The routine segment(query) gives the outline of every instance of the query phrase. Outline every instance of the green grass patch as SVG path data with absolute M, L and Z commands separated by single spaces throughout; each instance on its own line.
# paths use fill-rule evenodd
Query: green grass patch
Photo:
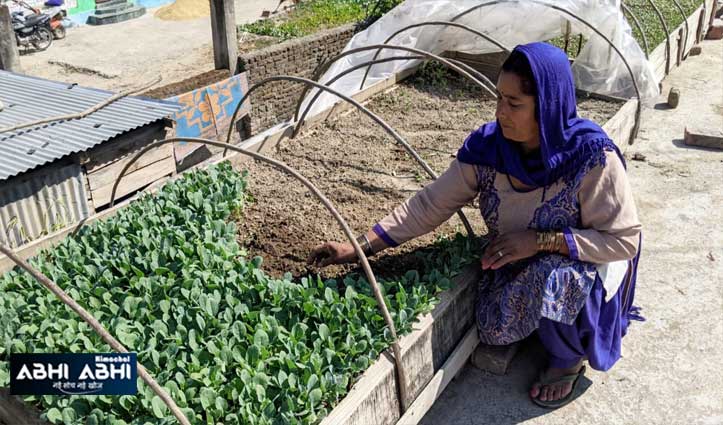
M 651 51 L 666 39 L 666 35 L 659 18 L 653 8 L 647 0 L 630 0 L 625 2 L 629 9 L 635 14 L 644 30 L 647 38 L 649 47 Z M 654 1 L 665 21 L 669 31 L 672 31 L 683 23 L 684 19 L 679 10 L 671 0 L 654 0 Z M 686 18 L 704 2 L 697 0 L 689 1 L 685 0 L 680 0 L 679 4 L 683 8 Z M 643 46 L 642 37 L 640 32 L 634 24 L 632 19 L 625 14 L 633 30 L 633 35 L 641 46 Z M 695 27 L 690 29 L 695 32 Z
M 273 19 L 262 20 L 252 23 L 239 26 L 239 31 L 262 35 L 275 37 L 281 40 L 285 40 L 305 36 L 324 29 L 332 28 L 349 23 L 358 22 L 365 18 L 365 10 L 359 2 L 347 0 L 311 0 L 300 4 L 286 16 L 277 20 Z
M 653 8 L 647 0 L 629 0 L 624 2 L 637 18 L 644 31 L 648 43 L 649 53 L 662 42 L 664 42 L 666 35 L 659 18 Z M 684 21 L 683 16 L 672 0 L 654 0 L 664 19 L 669 31 L 673 31 Z M 584 37 L 581 45 L 579 35 L 572 35 L 569 40 L 567 52 L 570 57 L 574 58 L 585 43 Z M 687 18 L 704 2 L 702 0 L 678 0 Z M 624 14 L 631 27 L 634 37 L 642 49 L 644 49 L 643 36 L 628 13 Z M 564 50 L 565 40 L 564 35 L 547 41 Z M 695 32 L 695 27 L 689 29 Z
M 321 30 L 332 28 L 351 23 L 360 23 L 365 27 L 402 2 L 404 0 L 309 0 L 301 3 L 287 15 L 277 19 L 267 19 L 239 26 L 239 31 L 259 35 L 275 37 L 282 41 L 312 34 Z

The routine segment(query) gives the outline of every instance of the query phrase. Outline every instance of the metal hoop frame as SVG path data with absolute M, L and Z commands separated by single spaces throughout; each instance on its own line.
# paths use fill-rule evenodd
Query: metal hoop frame
M 453 63 L 449 60 L 420 49 L 401 46 L 379 44 L 356 48 L 339 54 L 325 62 L 315 71 L 310 80 L 318 80 L 323 73 L 334 63 L 340 59 L 349 55 L 360 52 L 377 49 L 384 49 L 404 51 L 416 54 L 438 62 L 445 66 L 454 70 L 477 85 L 482 89 L 487 91 L 495 97 L 497 96 L 494 90 L 495 85 L 486 77 L 481 81 L 476 78 L 463 69 Z M 303 100 L 308 92 L 311 88 L 307 86 L 298 98 L 294 121 L 299 121 L 299 113 Z M 492 89 L 486 86 L 482 81 L 485 81 Z
M 450 26 L 462 29 L 473 34 L 483 38 L 498 47 L 503 51 L 509 54 L 511 50 L 500 42 L 492 37 L 463 24 L 449 21 L 428 21 L 407 26 L 395 32 L 386 39 L 383 43 L 385 45 L 389 44 L 396 36 L 410 29 L 425 26 Z M 363 90 L 367 78 L 372 66 L 370 65 L 366 70 L 360 85 L 360 90 Z M 374 55 L 373 60 L 376 60 L 381 52 L 380 48 Z
M 599 36 L 605 40 L 621 59 L 628 71 L 638 100 L 636 108 L 635 123 L 628 141 L 628 143 L 632 145 L 639 131 L 642 108 L 640 92 L 632 69 L 622 52 L 603 34 L 595 27 L 584 19 L 564 8 L 537 0 L 524 0 L 527 3 L 534 3 L 557 11 L 565 14 L 575 19 L 589 28 Z M 489 2 L 471 7 L 455 16 L 451 21 L 455 21 L 476 10 L 495 5 L 509 3 L 521 3 L 522 0 L 494 0 Z M 649 0 L 652 4 L 652 0 Z
M 647 0 L 652 7 L 666 35 L 665 39 L 666 47 L 666 58 L 665 73 L 666 77 L 669 73 L 670 69 L 671 49 L 669 37 L 670 33 L 666 22 L 661 12 L 653 0 Z
M 408 398 L 407 392 L 406 375 L 403 367 L 401 350 L 397 333 L 392 317 L 386 305 L 384 297 L 366 256 L 347 223 L 329 199 L 310 181 L 293 168 L 281 162 L 258 153 L 225 143 L 201 138 L 170 138 L 148 144 L 135 155 L 131 159 L 123 168 L 114 183 L 111 195 L 110 207 L 114 204 L 117 187 L 129 168 L 145 154 L 156 147 L 175 142 L 182 142 L 201 143 L 213 146 L 226 148 L 266 163 L 290 175 L 301 182 L 315 197 L 319 199 L 341 227 L 348 240 L 353 246 L 372 289 L 380 310 L 394 340 L 392 347 L 400 388 L 400 404 L 403 410 L 407 408 L 404 404 Z
M 629 15 L 632 19 L 634 24 L 638 30 L 641 34 L 644 46 L 644 51 L 646 59 L 649 59 L 649 48 L 648 44 L 647 37 L 639 20 L 634 12 L 630 9 L 628 7 L 624 2 L 621 2 L 621 7 L 623 11 Z
M 273 76 L 265 79 L 253 85 L 244 95 L 233 113 L 228 132 L 223 156 L 225 156 L 229 148 L 233 146 L 230 142 L 233 128 L 233 124 L 236 120 L 238 113 L 244 102 L 254 91 L 266 84 L 276 81 L 290 81 L 304 83 L 307 87 L 312 86 L 331 93 L 357 108 L 378 124 L 402 146 L 433 179 L 436 179 L 436 175 L 432 169 L 406 141 L 388 124 L 382 119 L 355 100 L 323 84 L 305 78 L 292 76 Z M 457 212 L 464 225 L 466 230 L 470 236 L 474 236 L 474 232 L 469 221 L 461 210 Z M 476 80 L 479 85 L 483 84 Z

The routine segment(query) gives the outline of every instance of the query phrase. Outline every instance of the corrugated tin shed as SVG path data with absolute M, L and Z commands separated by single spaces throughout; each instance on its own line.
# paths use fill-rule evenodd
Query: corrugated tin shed
M 171 116 L 182 107 L 179 103 L 136 97 L 125 97 L 82 119 L 55 122 L 36 127 L 25 128 L 15 132 L 0 133 L 0 181 L 73 153 L 85 151 L 118 135 Z M 0 112 L 0 129 L 27 122 L 50 117 L 82 112 L 111 97 L 114 93 L 102 90 L 81 87 L 12 73 L 0 70 L 0 102 L 5 106 Z
M 8 184 L 0 184 L 0 242 L 11 247 L 18 247 L 53 231 L 76 223 L 89 216 L 90 212 L 86 196 L 84 180 L 80 165 L 72 164 L 59 166 L 45 167 L 40 175 Z

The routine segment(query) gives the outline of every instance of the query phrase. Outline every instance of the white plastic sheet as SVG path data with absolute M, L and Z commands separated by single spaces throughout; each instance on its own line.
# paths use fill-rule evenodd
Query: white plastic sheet
M 628 98 L 636 96 L 630 75 L 621 58 L 602 37 L 574 17 L 553 9 L 547 5 L 560 7 L 582 18 L 612 41 L 628 61 L 643 100 L 659 93 L 652 69 L 621 11 L 619 1 L 603 2 L 595 0 L 501 0 L 502 2 L 477 9 L 455 21 L 495 38 L 510 50 L 518 44 L 552 39 L 565 33 L 566 22 L 570 22 L 573 34 L 583 34 L 589 39 L 576 59 L 572 68 L 577 87 L 592 92 Z M 450 21 L 456 16 L 476 6 L 492 2 L 475 0 L 406 0 L 365 30 L 352 38 L 344 50 L 384 43 L 387 38 L 401 28 L 426 21 Z M 482 38 L 460 28 L 435 26 L 412 28 L 396 36 L 389 44 L 415 48 L 437 54 L 447 51 L 456 51 L 475 54 L 498 52 L 499 48 Z M 390 62 L 374 65 L 365 84 L 365 88 L 419 63 L 419 60 Z M 350 55 L 336 62 L 319 80 L 323 84 L 342 71 L 373 58 L 376 49 Z M 335 82 L 332 86 L 348 96 L 359 92 L 364 68 L 351 73 Z M 311 109 L 312 114 L 322 111 L 339 101 L 335 96 L 324 92 Z M 383 50 L 379 57 L 399 56 L 407 53 L 391 50 Z M 318 90 L 313 89 L 305 99 L 302 110 Z

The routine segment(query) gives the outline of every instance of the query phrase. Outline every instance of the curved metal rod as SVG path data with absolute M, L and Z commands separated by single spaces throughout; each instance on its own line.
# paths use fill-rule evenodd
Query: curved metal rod
M 493 94 L 493 98 L 498 98 L 496 84 L 491 81 L 486 75 L 460 60 L 450 58 L 446 59 L 451 63 L 463 69 L 472 75 L 478 80 L 482 82 L 486 85 L 488 89 L 487 92 Z
M 678 1 L 679 0 L 673 0 L 674 4 L 680 13 L 682 17 L 685 28 L 685 36 L 683 39 L 682 50 L 681 55 L 681 59 L 685 57 L 686 46 L 689 35 L 689 29 L 688 20 L 684 10 Z
M 584 24 L 607 42 L 618 55 L 623 62 L 629 73 L 638 101 L 636 108 L 635 123 L 630 136 L 628 143 L 632 145 L 640 127 L 640 120 L 642 108 L 641 101 L 641 97 L 633 71 L 622 52 L 601 32 L 594 26 L 584 19 L 564 8 L 537 0 L 495 0 L 474 6 L 464 11 L 452 18 L 453 22 L 472 12 L 479 9 L 494 5 L 506 3 L 534 3 L 557 11 L 565 14 Z M 649 0 L 652 4 L 652 0 Z
M 446 21 L 426 21 L 428 22 L 417 23 L 400 29 L 388 37 L 383 43 L 385 45 L 391 42 L 392 39 L 401 33 L 407 30 L 419 27 L 435 25 L 436 26 L 451 26 L 459 28 L 483 38 L 498 47 L 503 51 L 507 53 L 511 53 L 510 49 L 508 48 L 492 37 L 487 35 L 468 26 L 454 22 Z M 359 90 L 363 90 L 367 77 L 371 70 L 372 66 L 370 65 L 366 70 L 360 85 Z M 382 49 L 379 49 L 372 59 L 375 60 L 379 57 Z
M 381 63 L 396 60 L 409 60 L 424 59 L 424 56 L 399 56 L 393 57 L 378 59 L 362 63 L 341 72 L 328 81 L 325 85 L 329 86 L 342 77 L 371 63 Z M 311 100 L 302 114 L 299 121 L 294 125 L 294 129 L 290 138 L 294 139 L 305 121 L 306 116 L 315 102 L 322 93 L 319 90 Z M 425 167 L 426 162 L 422 159 L 410 145 L 404 147 L 415 159 L 419 158 L 422 162 L 420 163 L 434 181 L 438 178 L 435 172 L 428 173 L 431 167 Z M 474 236 L 474 232 L 470 223 L 463 211 L 459 210 L 457 214 L 463 224 L 469 236 Z M 467 68 L 468 72 L 477 74 L 488 81 L 487 77 L 465 64 L 449 59 L 449 61 L 463 68 Z M 299 98 L 301 103 L 303 99 L 303 95 Z
M 108 332 L 98 320 L 80 305 L 55 283 L 24 260 L 16 255 L 12 249 L 0 243 L 0 252 L 5 255 L 17 265 L 22 268 L 63 302 L 66 306 L 77 314 L 114 350 L 121 353 L 128 353 L 128 351 L 113 335 Z M 138 374 L 141 378 L 166 405 L 181 425 L 190 425 L 189 421 L 173 400 L 167 393 L 148 372 L 138 360 L 136 361 Z
M 489 92 L 493 97 L 497 97 L 496 92 L 487 87 L 483 82 L 477 79 L 467 72 L 451 62 L 449 60 L 425 51 L 409 47 L 388 45 L 370 45 L 349 50 L 338 54 L 322 64 L 311 77 L 312 80 L 318 80 L 321 75 L 335 62 L 344 57 L 358 52 L 377 49 L 384 49 L 397 50 L 409 52 L 424 56 L 429 59 L 434 60 L 456 71 L 479 86 L 481 88 Z M 310 88 L 307 86 L 301 94 L 297 103 L 296 111 L 293 119 L 298 122 L 299 112 L 304 99 Z M 486 82 L 492 87 L 496 86 L 485 77 Z
M 345 235 L 354 248 L 369 282 L 386 324 L 389 328 L 394 340 L 392 346 L 399 382 L 402 409 L 406 411 L 407 391 L 406 376 L 403 368 L 402 357 L 395 325 L 386 305 L 384 297 L 372 271 L 367 258 L 347 223 L 330 201 L 316 186 L 298 172 L 284 163 L 255 152 L 221 142 L 200 138 L 171 138 L 151 143 L 139 151 L 122 169 L 113 186 L 110 203 L 111 208 L 113 206 L 117 187 L 127 171 L 138 159 L 153 148 L 175 142 L 181 142 L 202 143 L 208 145 L 227 148 L 273 166 L 290 175 L 301 182 L 311 193 L 317 197 L 331 214 L 340 226 Z
M 229 147 L 232 146 L 230 142 L 233 126 L 239 111 L 245 99 L 255 90 L 268 83 L 275 81 L 291 81 L 305 83 L 307 87 L 312 86 L 331 93 L 356 107 L 378 124 L 400 144 L 422 167 L 434 180 L 438 177 L 431 168 L 407 142 L 390 126 L 386 122 L 363 106 L 355 100 L 327 86 L 305 78 L 292 76 L 273 76 L 265 79 L 255 84 L 246 92 L 234 111 L 230 124 L 225 148 L 223 154 L 225 156 Z M 460 210 L 458 214 L 470 236 L 474 236 L 474 232 L 464 213 Z M 476 82 L 481 85 L 482 83 L 472 78 Z
M 665 34 L 666 52 L 666 56 L 665 75 L 668 75 L 670 71 L 670 67 L 671 51 L 670 42 L 669 38 L 670 34 L 667 24 L 661 12 L 653 0 L 647 0 L 649 4 L 653 7 L 654 11 L 658 18 L 660 23 L 664 30 Z
M 361 63 L 342 71 L 323 84 L 329 86 L 344 76 L 359 69 L 372 64 L 387 62 L 395 60 L 411 60 L 424 59 L 424 56 L 397 56 L 393 57 L 372 60 Z M 306 116 L 317 99 L 321 96 L 322 92 L 318 91 L 312 98 L 295 124 L 291 139 L 295 138 L 303 125 Z M 489 84 L 492 84 L 487 77 L 472 68 L 466 64 L 450 59 L 446 59 L 451 63 L 464 69 L 470 73 L 478 74 L 483 80 L 489 81 Z M 304 98 L 303 92 L 297 103 L 297 108 L 299 108 L 303 102 Z M 496 87 L 492 86 L 492 89 L 496 90 Z
M 641 34 L 644 47 L 644 51 L 646 59 L 649 59 L 649 48 L 647 38 L 642 26 L 636 15 L 634 14 L 632 10 L 628 8 L 624 2 L 621 2 L 621 6 L 624 12 L 628 13 L 628 14 L 632 19 L 636 27 Z
M 426 58 L 423 56 L 395 56 L 391 57 L 368 61 L 345 70 L 336 75 L 324 83 L 325 86 L 330 86 L 335 82 L 344 76 L 352 72 L 367 66 L 370 62 L 377 63 L 381 63 L 399 60 L 422 60 Z M 290 138 L 294 139 L 300 130 L 305 120 L 306 116 L 315 102 L 321 95 L 323 91 L 318 91 L 312 98 L 302 114 L 298 118 L 298 113 L 305 97 L 303 92 L 297 102 L 297 107 L 295 115 L 295 121 L 294 129 Z
M 341 72 L 328 81 L 324 86 L 329 86 L 342 77 L 371 63 L 380 63 L 395 60 L 408 60 L 423 59 L 425 56 L 399 56 L 379 59 L 362 63 Z M 436 174 L 413 148 L 405 141 L 400 142 L 407 151 L 425 170 L 432 179 L 436 180 L 438 177 Z M 289 138 L 294 139 L 305 121 L 306 116 L 314 103 L 323 91 L 318 91 L 311 100 L 302 114 L 299 121 L 295 123 L 291 137 Z M 474 232 L 470 223 L 463 211 L 459 210 L 457 214 L 469 235 L 474 237 Z M 470 71 L 476 73 L 477 71 L 469 67 Z M 299 99 L 300 103 L 303 99 L 303 93 Z M 460 65 L 468 66 L 465 63 Z

